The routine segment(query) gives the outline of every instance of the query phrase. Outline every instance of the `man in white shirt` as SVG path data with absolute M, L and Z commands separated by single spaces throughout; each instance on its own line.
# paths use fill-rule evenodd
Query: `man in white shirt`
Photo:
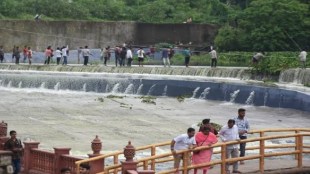
M 188 134 L 182 134 L 174 138 L 171 142 L 171 151 L 174 157 L 174 168 L 177 169 L 179 168 L 180 162 L 182 160 L 183 156 L 182 154 L 176 154 L 176 151 L 181 150 L 191 149 L 195 147 L 196 147 L 196 142 L 194 137 L 195 133 L 195 129 L 191 128 L 188 128 L 187 133 Z
M 211 67 L 216 67 L 217 65 L 217 57 L 218 59 L 217 52 L 216 53 L 215 49 L 211 49 L 213 50 L 209 53 L 211 57 Z
M 63 64 L 61 65 L 67 65 L 67 57 L 68 45 L 65 47 L 64 45 L 61 51 L 62 53 L 63 60 Z
M 131 48 L 130 46 L 127 50 L 126 54 L 127 64 L 128 67 L 131 67 L 132 62 L 133 58 L 132 51 L 131 52 Z
M 84 59 L 84 65 L 87 66 L 89 58 L 89 57 L 91 54 L 89 48 L 88 50 L 88 46 L 84 46 L 86 47 L 82 50 L 82 54 Z
M 306 62 L 307 52 L 305 51 L 301 51 L 299 55 L 300 63 L 301 61 L 302 68 L 306 68 Z
M 144 56 L 145 54 L 144 50 L 141 48 L 139 48 L 138 52 L 137 50 L 138 57 L 139 67 L 142 66 L 143 67 Z
M 231 119 L 229 121 L 228 119 L 228 124 L 222 127 L 219 133 L 219 135 L 223 142 L 226 142 L 240 140 L 239 137 L 238 128 L 235 124 L 235 120 Z M 234 158 L 238 157 L 239 154 L 238 149 L 238 144 L 234 144 L 232 145 L 228 145 L 226 148 L 226 159 L 230 158 L 230 155 L 233 159 Z M 240 173 L 242 172 L 238 171 L 238 162 L 234 162 L 233 165 L 233 173 Z M 226 164 L 226 173 L 229 174 L 230 172 L 229 168 L 229 164 Z

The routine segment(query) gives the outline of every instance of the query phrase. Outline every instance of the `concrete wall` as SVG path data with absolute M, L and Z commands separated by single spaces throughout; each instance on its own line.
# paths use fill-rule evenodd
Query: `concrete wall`
M 162 42 L 167 42 L 174 43 L 178 41 L 185 43 L 192 42 L 196 45 L 200 45 L 213 42 L 218 27 L 206 24 L 147 24 L 131 22 L 100 22 L 78 21 L 39 21 L 41 22 L 18 20 L 0 20 L 0 45 L 3 45 L 6 51 L 11 51 L 14 44 L 22 47 L 25 45 L 29 45 L 36 51 L 43 51 L 49 44 L 53 47 L 69 45 L 71 49 L 77 49 L 78 47 L 87 45 L 91 48 L 100 48 L 108 45 L 113 46 L 117 44 L 128 43 L 141 45 L 146 44 L 152 44 Z

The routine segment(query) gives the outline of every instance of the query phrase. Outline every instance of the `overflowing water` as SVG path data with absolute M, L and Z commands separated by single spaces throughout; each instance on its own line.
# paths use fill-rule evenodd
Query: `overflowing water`
M 167 96 L 168 85 L 167 87 L 167 84 L 164 88 L 164 90 L 162 96 Z
M 228 102 L 234 103 L 236 98 L 238 95 L 240 91 L 239 89 L 230 94 L 230 101 Z
M 19 81 L 18 88 L 22 88 L 22 82 L 20 82 Z
M 127 94 L 134 94 L 134 84 L 130 83 L 132 84 L 129 84 L 124 93 Z
M 201 94 L 199 98 L 200 99 L 206 99 L 206 98 L 209 93 L 211 88 L 210 87 L 206 87 L 208 88 L 205 88 L 203 92 Z
M 139 86 L 136 94 L 139 95 L 140 95 L 143 88 L 143 84 L 140 84 Z
M 54 85 L 54 90 L 58 91 L 60 88 L 60 82 L 57 82 L 55 86 Z
M 252 91 L 246 101 L 245 104 L 249 105 L 253 105 L 254 101 L 255 92 L 253 91 Z
M 197 94 L 197 93 L 200 89 L 200 87 L 197 87 L 193 92 L 193 94 L 191 98 L 195 98 Z
M 147 94 L 148 95 L 152 95 L 152 93 L 154 90 L 156 86 L 156 84 L 153 84 L 149 90 Z
M 120 84 L 118 83 L 114 85 L 112 89 L 112 92 L 110 93 L 114 94 L 119 93 Z

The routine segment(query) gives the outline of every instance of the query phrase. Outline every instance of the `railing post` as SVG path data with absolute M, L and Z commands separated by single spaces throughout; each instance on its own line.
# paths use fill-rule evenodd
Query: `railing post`
M 188 168 L 189 154 L 191 152 L 183 152 L 183 174 L 187 174 L 188 172 Z
M 65 167 L 67 166 L 63 166 L 63 161 L 61 159 L 61 155 L 66 155 L 70 153 L 71 148 L 54 148 L 54 154 L 55 152 L 54 161 L 54 173 L 57 174 L 59 173 L 61 168 Z
M 114 155 L 114 164 L 118 164 L 119 163 L 118 159 L 118 155 Z M 114 174 L 117 174 L 118 173 L 117 169 L 114 169 Z
M 101 149 L 102 151 L 102 143 L 98 136 L 96 135 L 95 139 L 91 142 L 91 147 L 93 151 L 93 154 L 88 154 L 89 158 L 90 158 L 102 155 L 103 154 L 100 154 Z M 90 169 L 90 173 L 98 173 L 104 171 L 104 160 L 106 159 L 98 159 L 100 160 L 91 161 L 89 164 L 91 168 Z
M 299 134 L 298 137 L 298 143 L 299 141 L 298 146 L 299 144 L 298 149 L 299 150 L 298 157 L 298 168 L 302 168 L 303 164 L 303 136 Z
M 298 150 L 299 143 L 298 138 L 300 137 L 296 136 L 295 137 L 295 143 L 296 147 L 295 145 L 295 151 Z M 299 134 L 301 132 L 299 130 L 295 130 L 295 134 Z M 295 154 L 295 160 L 298 160 L 298 154 Z
M 260 157 L 259 161 L 260 161 L 259 167 L 260 173 L 264 173 L 264 161 L 265 145 L 265 140 L 260 140 Z M 262 138 L 264 136 L 264 132 L 260 132 L 260 137 Z
M 226 144 L 222 144 L 224 145 L 221 145 L 221 159 L 222 163 L 221 164 L 221 174 L 226 174 Z
M 23 165 L 24 169 L 23 173 L 29 173 L 30 168 L 31 170 L 32 165 L 32 161 L 31 150 L 34 149 L 38 149 L 38 147 L 40 143 L 38 142 L 23 142 L 24 144 L 24 150 Z
M 152 146 L 151 151 L 151 156 L 155 156 L 156 154 L 156 147 L 154 146 Z M 155 170 L 155 160 L 154 158 L 151 162 L 151 170 Z
M 133 159 L 135 155 L 135 150 L 134 146 L 131 145 L 131 141 L 129 141 L 127 146 L 124 149 L 124 155 L 126 159 L 126 161 L 123 161 L 121 162 L 122 166 L 122 174 L 126 174 L 127 172 L 127 170 L 133 170 L 137 171 L 137 166 L 138 162 L 135 162 Z
M 0 150 L 3 150 L 4 148 L 4 143 L 10 138 L 8 137 L 7 136 L 7 130 L 8 124 L 3 121 L 0 123 Z

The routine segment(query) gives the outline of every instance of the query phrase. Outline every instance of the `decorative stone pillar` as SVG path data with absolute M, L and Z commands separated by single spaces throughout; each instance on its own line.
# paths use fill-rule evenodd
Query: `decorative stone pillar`
M 127 174 L 125 173 L 129 170 L 133 170 L 137 171 L 137 166 L 138 162 L 135 162 L 133 159 L 135 155 L 135 148 L 132 144 L 131 146 L 131 141 L 129 141 L 127 146 L 124 149 L 124 155 L 126 159 L 125 161 L 121 162 L 122 166 L 122 174 Z
M 38 147 L 40 143 L 38 142 L 23 142 L 24 144 L 24 157 L 23 161 L 24 169 L 23 173 L 29 173 L 29 170 L 31 169 L 31 165 L 33 159 L 34 160 L 32 156 L 31 155 L 31 149 L 38 149 Z
M 66 167 L 68 166 L 64 166 L 64 161 L 61 160 L 61 156 L 64 155 L 69 155 L 70 153 L 71 148 L 54 148 L 54 154 L 55 152 L 54 161 L 54 173 L 56 174 L 60 173 L 60 169 L 64 168 L 62 167 Z
M 102 143 L 97 134 L 95 138 L 91 143 L 91 147 L 93 151 L 93 154 L 88 154 L 89 158 L 90 158 L 102 155 L 103 154 L 100 154 L 101 149 L 102 151 Z M 96 160 L 89 163 L 90 167 L 91 165 L 90 173 L 99 173 L 103 171 L 104 171 L 104 159 L 100 159 L 102 160 Z
M 7 135 L 7 130 L 8 124 L 3 121 L 0 123 L 0 137 L 6 137 Z
M 99 140 L 98 136 L 97 134 L 95 138 L 91 143 L 91 147 L 93 151 L 93 154 L 100 154 L 100 152 L 102 149 L 102 143 L 100 139 Z

